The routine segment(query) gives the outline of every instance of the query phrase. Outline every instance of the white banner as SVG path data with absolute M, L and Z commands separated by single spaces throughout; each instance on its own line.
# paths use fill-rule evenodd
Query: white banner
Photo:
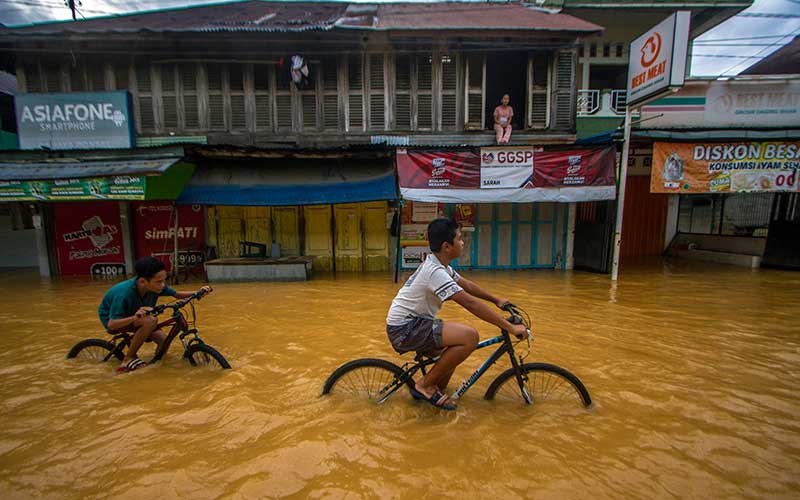
M 533 171 L 533 147 L 492 147 L 490 148 L 481 148 L 481 181 L 480 188 L 485 189 L 522 188 L 529 180 L 532 181 Z

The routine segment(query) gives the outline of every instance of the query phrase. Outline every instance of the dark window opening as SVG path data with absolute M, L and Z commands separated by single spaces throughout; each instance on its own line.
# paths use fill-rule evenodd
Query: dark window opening
M 510 98 L 510 105 L 513 109 L 514 113 L 512 124 L 514 130 L 524 129 L 524 121 L 526 110 L 526 95 L 528 56 L 527 52 L 514 52 L 510 53 L 488 53 L 486 61 L 486 104 L 485 113 L 486 117 L 485 126 L 492 131 L 494 127 L 493 113 L 495 108 L 499 105 L 503 95 L 508 94 Z
M 625 89 L 627 85 L 626 81 L 627 73 L 627 67 L 620 65 L 599 65 L 591 64 L 590 69 L 589 88 L 601 90 L 608 89 Z

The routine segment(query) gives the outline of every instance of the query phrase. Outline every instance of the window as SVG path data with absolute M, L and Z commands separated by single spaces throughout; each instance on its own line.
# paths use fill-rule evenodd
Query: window
M 136 110 L 138 118 L 140 132 L 155 132 L 155 127 L 154 106 L 152 92 L 151 70 L 149 65 L 137 65 L 135 69 L 137 106 Z
M 291 64 L 287 56 L 287 62 L 285 66 L 277 71 L 276 80 L 276 99 L 277 127 L 278 131 L 292 131 L 293 125 L 292 88 L 292 82 L 289 68 Z
M 458 87 L 457 78 L 457 60 L 456 56 L 442 55 L 440 59 L 441 67 L 441 130 L 454 130 L 458 128 L 457 111 L 457 91 Z
M 190 130 L 199 130 L 200 124 L 197 77 L 197 67 L 193 64 L 182 64 L 178 66 L 178 70 L 180 85 L 180 98 L 182 103 L 183 115 L 183 128 Z
M 256 131 L 268 131 L 272 130 L 272 102 L 271 95 L 272 83 L 274 75 L 274 67 L 266 65 L 254 65 L 254 72 L 255 113 L 255 121 Z
M 529 73 L 528 79 L 529 83 L 528 114 L 527 126 L 534 129 L 544 129 L 548 127 L 549 123 L 549 112 L 550 108 L 549 87 L 548 83 L 551 78 L 549 59 L 546 54 L 538 53 L 532 56 L 528 63 Z
M 224 73 L 223 66 L 219 64 L 207 64 L 208 112 L 208 117 L 209 129 L 213 131 L 223 131 L 227 129 L 226 125 L 223 86 Z
M 230 130 L 235 131 L 240 131 L 247 130 L 247 118 L 245 104 L 245 69 L 243 65 L 239 64 L 231 64 L 227 66 L 228 85 L 230 104 Z
M 161 90 L 162 127 L 165 131 L 172 132 L 177 131 L 178 125 L 176 70 L 175 65 L 168 64 L 165 64 L 154 67 L 158 72 L 160 69 Z
M 411 130 L 411 57 L 404 55 L 398 55 L 395 59 L 395 98 L 394 103 L 395 107 L 394 112 L 395 121 L 394 128 L 397 130 Z
M 414 57 L 414 67 L 416 75 L 414 81 L 416 84 L 416 125 L 415 130 L 433 130 L 433 100 L 432 57 L 424 55 Z
M 576 88 L 575 84 L 576 62 L 575 52 L 571 50 L 561 50 L 556 57 L 555 75 L 554 102 L 555 108 L 553 124 L 555 128 L 570 130 L 574 128 L 574 123 L 576 99 Z
M 302 112 L 302 122 L 304 131 L 314 131 L 319 129 L 318 119 L 317 98 L 317 85 L 319 78 L 319 72 L 321 69 L 321 65 L 317 63 L 313 64 L 307 61 L 307 66 L 309 71 L 307 83 L 298 91 Z
M 321 63 L 321 71 L 322 113 L 323 114 L 322 121 L 323 128 L 327 130 L 339 130 L 341 127 L 339 111 L 338 80 L 338 60 L 334 57 L 323 57 Z
M 369 130 L 378 131 L 382 131 L 386 129 L 386 113 L 384 83 L 384 75 L 385 71 L 383 54 L 370 54 L 368 57 L 368 72 L 369 76 L 368 83 L 369 87 L 368 91 L 369 111 Z
M 363 82 L 363 64 L 361 55 L 352 55 L 348 57 L 347 65 L 348 81 L 348 130 L 354 132 L 363 130 L 364 126 L 364 117 L 363 94 L 364 87 Z
M 465 108 L 466 108 L 465 121 L 465 128 L 468 130 L 484 130 L 484 118 L 485 100 L 484 102 L 486 73 L 485 72 L 485 55 L 473 54 L 466 57 Z

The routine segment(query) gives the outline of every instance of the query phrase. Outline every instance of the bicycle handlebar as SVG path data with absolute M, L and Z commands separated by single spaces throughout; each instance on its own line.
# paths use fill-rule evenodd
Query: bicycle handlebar
M 511 324 L 523 324 L 526 328 L 528 338 L 532 338 L 530 317 L 526 312 L 517 306 L 510 302 L 509 302 L 502 306 L 502 309 L 512 315 L 508 320 Z
M 194 300 L 199 300 L 212 291 L 210 290 L 201 289 L 190 296 L 184 299 L 169 303 L 155 306 L 149 313 L 150 315 L 157 316 L 163 313 L 167 309 L 171 309 L 175 311 L 184 307 Z

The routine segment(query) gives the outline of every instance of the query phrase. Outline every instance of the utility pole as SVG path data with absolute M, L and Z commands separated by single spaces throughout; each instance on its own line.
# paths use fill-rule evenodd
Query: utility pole
M 67 5 L 71 11 L 73 20 L 76 20 L 76 7 L 75 0 L 65 0 L 65 5 Z M 79 6 L 80 5 L 80 1 L 78 1 Z

